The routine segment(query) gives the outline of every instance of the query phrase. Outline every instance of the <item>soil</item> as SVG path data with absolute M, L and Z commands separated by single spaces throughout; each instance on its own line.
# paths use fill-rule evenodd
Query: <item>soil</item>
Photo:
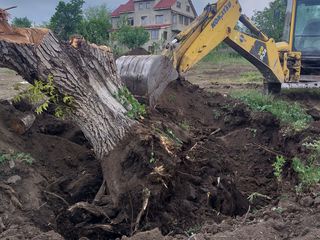
M 195 65 L 197 66 L 191 69 L 186 75 L 186 79 L 188 79 L 191 83 L 195 84 L 208 91 L 219 92 L 223 94 L 228 94 L 231 90 L 252 89 L 258 89 L 262 88 L 263 82 L 263 77 L 254 66 L 249 63 L 231 63 L 213 64 L 210 62 L 201 62 L 201 64 Z M 250 78 L 250 74 L 251 75 L 255 76 Z
M 90 145 L 78 128 L 71 123 L 57 119 L 47 114 L 37 116 L 36 122 L 25 135 L 18 135 L 10 129 L 10 121 L 21 114 L 21 106 L 17 109 L 7 101 L 0 103 L 0 152 L 11 153 L 29 153 L 35 160 L 31 165 L 18 158 L 3 162 L 0 169 L 0 239 L 127 239 L 132 235 L 132 239 L 308 239 L 317 239 L 319 235 L 320 209 L 319 189 L 303 193 L 296 194 L 297 176 L 293 173 L 289 162 L 285 167 L 283 180 L 280 184 L 274 176 L 272 165 L 279 154 L 289 158 L 296 156 L 304 156 L 305 152 L 301 147 L 305 137 L 317 137 L 320 132 L 320 125 L 316 117 L 319 104 L 318 97 L 304 98 L 300 101 L 307 104 L 315 119 L 309 128 L 303 132 L 282 134 L 284 128 L 275 117 L 268 113 L 255 113 L 249 110 L 247 106 L 220 93 L 211 93 L 187 82 L 174 82 L 168 87 L 155 108 L 149 110 L 148 117 L 108 156 L 121 166 L 122 181 L 127 183 L 127 192 L 115 207 L 108 195 L 97 201 L 95 197 L 102 183 L 102 176 L 99 163 L 95 158 Z M 255 193 L 255 197 L 250 203 L 247 197 Z M 290 99 L 300 99 L 296 96 L 285 95 Z M 146 200 L 147 206 L 145 211 L 141 211 Z

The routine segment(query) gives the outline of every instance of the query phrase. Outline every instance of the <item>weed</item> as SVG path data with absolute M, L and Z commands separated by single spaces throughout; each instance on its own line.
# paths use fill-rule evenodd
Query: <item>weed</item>
M 146 110 L 145 105 L 139 103 L 137 100 L 128 89 L 129 88 L 124 87 L 120 89 L 119 90 L 117 94 L 115 94 L 115 98 L 127 109 L 127 113 L 126 113 L 129 118 L 138 120 L 143 118 L 146 114 Z
M 271 210 L 276 212 L 280 214 L 284 212 L 285 209 L 284 209 L 280 207 L 273 207 Z
M 202 61 L 205 62 L 209 62 L 213 64 L 242 64 L 249 65 L 250 63 L 244 58 L 238 54 L 238 53 L 231 49 L 232 48 L 221 46 L 223 47 L 219 47 L 210 52 Z
M 244 72 L 240 74 L 240 80 L 241 82 L 245 81 L 246 82 L 261 82 L 263 81 L 263 77 L 260 72 L 256 71 L 247 71 L 249 72 Z
M 274 170 L 274 174 L 278 181 L 281 182 L 282 178 L 282 174 L 284 165 L 286 163 L 286 159 L 282 156 L 277 156 L 275 161 L 272 166 L 273 166 Z
M 226 111 L 231 111 L 232 110 L 234 106 L 231 104 L 227 104 L 223 106 L 220 108 Z
M 215 120 L 218 120 L 222 115 L 222 113 L 218 110 L 213 110 L 213 116 Z
M 183 130 L 188 131 L 190 130 L 190 126 L 186 120 L 184 120 L 184 121 L 179 124 L 179 125 Z
M 262 198 L 266 199 L 271 200 L 271 198 L 269 196 L 265 195 L 255 192 L 253 193 L 247 198 L 251 204 L 253 203 L 256 198 Z
M 298 175 L 300 180 L 303 185 L 307 185 L 308 186 L 319 183 L 320 181 L 320 167 L 315 166 L 315 165 L 310 163 L 307 165 L 305 165 L 298 157 L 294 157 L 292 161 L 292 165 L 294 170 Z
M 174 103 L 176 100 L 176 96 L 174 95 L 170 95 L 169 94 L 168 99 L 170 103 Z
M 304 187 L 302 183 L 299 184 L 295 186 L 295 190 L 297 195 L 301 194 L 303 191 Z
M 37 104 L 42 103 L 34 111 L 38 114 L 44 113 L 42 112 L 47 111 L 50 103 L 55 105 L 55 116 L 59 118 L 63 118 L 65 114 L 69 113 L 72 109 L 73 101 L 74 103 L 74 98 L 70 96 L 64 95 L 61 96 L 58 92 L 53 83 L 53 76 L 49 75 L 46 83 L 36 80 L 33 85 L 32 85 L 25 91 L 21 93 L 14 98 L 14 102 L 19 102 L 23 99 L 25 99 L 32 103 L 36 103 Z
M 303 108 L 297 103 L 290 103 L 286 101 L 280 100 L 271 95 L 266 95 L 254 90 L 247 91 L 237 91 L 232 93 L 231 96 L 242 101 L 248 105 L 252 110 L 257 111 L 267 111 L 271 113 L 279 119 L 283 124 L 287 124 L 292 127 L 296 131 L 300 131 L 306 128 L 312 120 L 311 116 L 307 114 Z
M 2 164 L 8 161 L 11 161 L 24 162 L 30 165 L 35 161 L 33 157 L 30 154 L 26 153 L 18 152 L 14 152 L 12 153 L 0 153 L 0 164 Z
M 196 225 L 190 228 L 186 231 L 185 232 L 187 235 L 188 236 L 190 237 L 194 235 L 195 234 L 199 233 L 201 229 L 201 225 Z
M 257 129 L 253 128 L 246 128 L 247 130 L 251 132 L 254 138 L 255 138 L 257 133 Z
M 150 163 L 152 164 L 156 162 L 155 153 L 153 152 L 152 151 L 151 156 L 149 160 Z
M 312 163 L 315 161 L 320 160 L 320 140 L 314 140 L 313 142 L 305 143 L 302 145 L 311 151 L 311 153 L 308 158 L 309 162 Z
M 184 144 L 183 143 L 174 133 L 171 129 L 167 128 L 165 132 L 166 135 L 177 144 L 180 146 Z

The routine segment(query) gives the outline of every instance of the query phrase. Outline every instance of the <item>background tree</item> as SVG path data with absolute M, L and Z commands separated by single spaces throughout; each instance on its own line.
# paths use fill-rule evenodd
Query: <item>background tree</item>
M 149 41 L 150 37 L 149 33 L 142 27 L 134 27 L 127 25 L 122 25 L 116 34 L 117 38 L 118 41 L 126 46 L 130 49 L 134 49 L 143 45 L 147 42 Z
M 32 26 L 32 24 L 31 19 L 30 21 L 27 17 L 19 18 L 15 17 L 12 22 L 12 25 L 16 27 L 27 28 L 33 27 Z
M 80 30 L 79 33 L 87 40 L 93 43 L 100 44 L 100 45 L 105 44 L 106 44 L 108 39 L 109 39 L 109 32 L 112 26 L 110 20 L 110 13 L 107 8 L 106 5 L 100 5 L 102 6 L 92 7 L 87 9 L 84 14 L 84 18 L 81 24 Z
M 252 19 L 257 26 L 265 33 L 270 37 L 274 38 L 277 41 L 281 40 L 285 21 L 286 1 L 280 0 L 274 0 L 263 11 L 256 11 L 253 16 Z
M 56 11 L 52 17 L 51 17 L 49 26 L 60 39 L 66 40 L 73 34 L 78 33 L 82 22 L 83 20 L 83 13 L 82 9 L 83 5 L 86 2 L 83 0 L 71 0 L 70 2 L 66 3 L 63 1 L 59 1 L 59 2 L 56 8 Z

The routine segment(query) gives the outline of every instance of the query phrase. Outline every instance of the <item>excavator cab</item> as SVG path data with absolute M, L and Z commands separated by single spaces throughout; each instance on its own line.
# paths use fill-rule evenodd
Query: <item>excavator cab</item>
M 301 52 L 301 73 L 300 82 L 307 82 L 320 81 L 320 0 L 288 0 L 287 11 L 283 38 L 284 41 L 288 42 L 291 49 L 291 51 Z

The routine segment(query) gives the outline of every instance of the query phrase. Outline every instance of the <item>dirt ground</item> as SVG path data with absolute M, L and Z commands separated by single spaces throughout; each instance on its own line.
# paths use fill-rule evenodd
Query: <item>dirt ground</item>
M 219 92 L 224 94 L 228 93 L 232 90 L 243 89 L 256 89 L 260 88 L 263 82 L 263 77 L 257 70 L 254 66 L 249 63 L 229 63 L 213 64 L 210 62 L 202 62 L 189 71 L 186 75 L 186 79 L 192 83 L 198 85 L 206 90 L 211 91 Z
M 283 134 L 283 127 L 275 117 L 268 113 L 255 113 L 242 103 L 232 99 L 223 92 L 209 92 L 201 88 L 210 86 L 224 70 L 214 69 L 200 77 L 194 72 L 187 77 L 192 83 L 199 83 L 204 79 L 211 79 L 196 86 L 184 81 L 171 83 L 154 109 L 150 109 L 148 115 L 130 136 L 109 155 L 121 164 L 125 181 L 137 183 L 121 201 L 120 207 L 114 207 L 107 197 L 102 204 L 92 204 L 102 182 L 100 166 L 82 132 L 71 123 L 56 119 L 47 113 L 38 117 L 31 129 L 22 136 L 13 132 L 10 126 L 11 120 L 23 113 L 7 101 L 2 101 L 0 105 L 0 153 L 12 156 L 10 160 L 0 161 L 0 239 L 101 239 L 166 240 L 249 239 L 302 239 L 309 240 L 320 239 L 320 188 L 316 187 L 311 191 L 296 193 L 297 176 L 292 170 L 290 163 L 285 165 L 283 181 L 279 183 L 275 177 L 272 165 L 279 154 L 287 157 L 304 156 L 302 142 L 307 137 L 317 137 L 320 132 L 320 123 L 316 116 L 319 112 L 319 98 L 317 94 L 307 96 L 300 93 L 290 93 L 283 96 L 291 101 L 299 101 L 312 111 L 315 119 L 309 128 L 299 133 Z M 226 68 L 231 78 L 239 76 L 239 72 L 255 71 L 245 66 L 239 69 Z M 148 205 L 138 224 L 136 223 L 147 190 L 150 195 Z M 243 88 L 247 83 L 241 82 L 235 86 L 231 84 L 229 88 Z M 18 153 L 31 154 L 32 163 Z M 255 196 L 250 202 L 248 196 Z M 257 88 L 260 83 L 254 83 Z

